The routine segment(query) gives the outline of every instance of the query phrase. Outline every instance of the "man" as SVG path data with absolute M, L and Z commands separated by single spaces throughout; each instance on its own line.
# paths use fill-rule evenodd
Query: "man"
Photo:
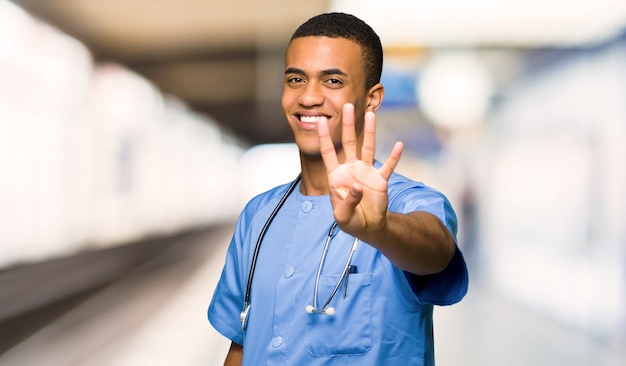
M 227 255 L 225 266 L 208 312 L 211 324 L 232 342 L 225 365 L 434 365 L 432 322 L 433 305 L 447 305 L 460 301 L 467 291 L 467 272 L 464 260 L 456 244 L 456 217 L 448 201 L 441 193 L 393 172 L 400 158 L 403 146 L 397 142 L 384 164 L 375 160 L 375 113 L 383 102 L 384 90 L 380 82 L 383 55 L 379 38 L 369 26 L 357 18 L 347 14 L 331 13 L 311 18 L 296 30 L 286 50 L 282 107 L 300 152 L 301 178 L 290 185 L 279 186 L 252 199 L 239 218 Z

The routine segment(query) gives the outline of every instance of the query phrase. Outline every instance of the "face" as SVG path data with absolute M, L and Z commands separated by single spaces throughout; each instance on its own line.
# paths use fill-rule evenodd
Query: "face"
M 317 132 L 317 123 L 320 118 L 327 118 L 332 137 L 339 156 L 341 156 L 342 107 L 346 103 L 352 103 L 355 107 L 355 121 L 357 128 L 357 136 L 361 136 L 364 114 L 367 109 L 377 109 L 379 103 L 372 103 L 372 90 L 376 88 L 365 89 L 365 74 L 361 60 L 361 47 L 353 41 L 342 38 L 316 37 L 301 37 L 292 41 L 286 52 L 284 81 L 282 99 L 282 108 L 300 151 L 303 155 L 320 156 Z

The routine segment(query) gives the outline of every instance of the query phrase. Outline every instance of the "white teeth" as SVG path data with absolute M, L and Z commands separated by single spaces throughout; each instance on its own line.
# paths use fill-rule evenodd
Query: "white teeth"
M 307 116 L 301 115 L 300 118 L 301 121 L 307 123 L 317 123 L 320 119 L 322 117 L 318 116 Z

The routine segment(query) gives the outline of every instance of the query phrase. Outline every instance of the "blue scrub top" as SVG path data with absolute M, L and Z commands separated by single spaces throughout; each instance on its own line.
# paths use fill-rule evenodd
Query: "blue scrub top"
M 208 311 L 209 320 L 218 332 L 244 347 L 244 365 L 382 365 L 387 364 L 434 365 L 434 352 L 432 324 L 433 305 L 448 305 L 460 301 L 467 292 L 468 276 L 464 259 L 458 248 L 452 261 L 442 273 L 423 277 L 408 274 L 397 268 L 383 255 L 367 243 L 360 243 L 351 262 L 358 270 L 350 275 L 344 297 L 344 283 L 329 305 L 336 309 L 336 315 L 310 314 L 305 311 L 306 306 L 312 304 L 316 274 L 328 232 L 334 221 L 329 196 L 303 196 L 296 187 L 268 229 L 259 254 L 251 292 L 251 305 L 247 330 L 242 330 L 239 315 L 242 310 L 246 283 L 256 242 L 261 229 L 289 185 L 282 185 L 258 196 L 249 202 L 239 218 L 227 253 L 225 265 Z M 394 173 L 389 180 L 389 211 L 400 212 L 427 211 L 437 216 L 456 238 L 457 221 L 454 211 L 445 196 L 438 191 Z M 322 268 L 318 293 L 317 306 L 321 307 L 338 281 L 346 263 L 354 238 L 338 230 L 333 236 Z

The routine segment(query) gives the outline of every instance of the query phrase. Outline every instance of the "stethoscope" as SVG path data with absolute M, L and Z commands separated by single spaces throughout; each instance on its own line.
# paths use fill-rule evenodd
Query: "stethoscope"
M 333 316 L 335 313 L 335 308 L 328 306 L 338 290 L 345 277 L 347 282 L 349 272 L 353 274 L 356 267 L 350 265 L 352 257 L 358 246 L 358 238 L 354 239 L 349 255 L 341 275 L 340 277 L 328 298 L 321 308 L 317 307 L 318 288 L 323 264 L 330 242 L 337 224 L 335 221 L 329 231 L 319 263 L 315 281 L 313 301 L 313 305 L 308 305 L 304 308 L 307 313 L 325 314 Z M 347 284 L 346 282 L 344 289 L 347 290 Z M 345 291 L 344 293 L 344 299 L 345 297 Z
M 321 307 L 318 308 L 317 303 L 319 282 L 325 257 L 332 237 L 337 226 L 335 221 L 331 227 L 328 233 L 318 267 L 314 288 L 313 301 L 313 305 L 307 305 L 304 310 L 308 313 L 335 315 L 335 307 L 328 307 L 345 278 L 346 281 L 345 287 L 347 290 L 347 281 L 349 273 L 354 273 L 356 266 L 351 266 L 352 257 L 358 246 L 358 238 L 354 239 L 348 258 L 344 266 L 342 273 L 328 298 Z M 242 324 L 242 331 L 247 328 L 249 312 L 251 307 L 250 298 L 251 288 L 257 261 L 262 241 L 268 228 L 278 212 L 301 179 L 301 175 L 299 175 L 290 185 L 266 221 L 258 237 L 254 251 L 249 272 L 244 300 L 243 310 L 240 314 L 240 320 Z

